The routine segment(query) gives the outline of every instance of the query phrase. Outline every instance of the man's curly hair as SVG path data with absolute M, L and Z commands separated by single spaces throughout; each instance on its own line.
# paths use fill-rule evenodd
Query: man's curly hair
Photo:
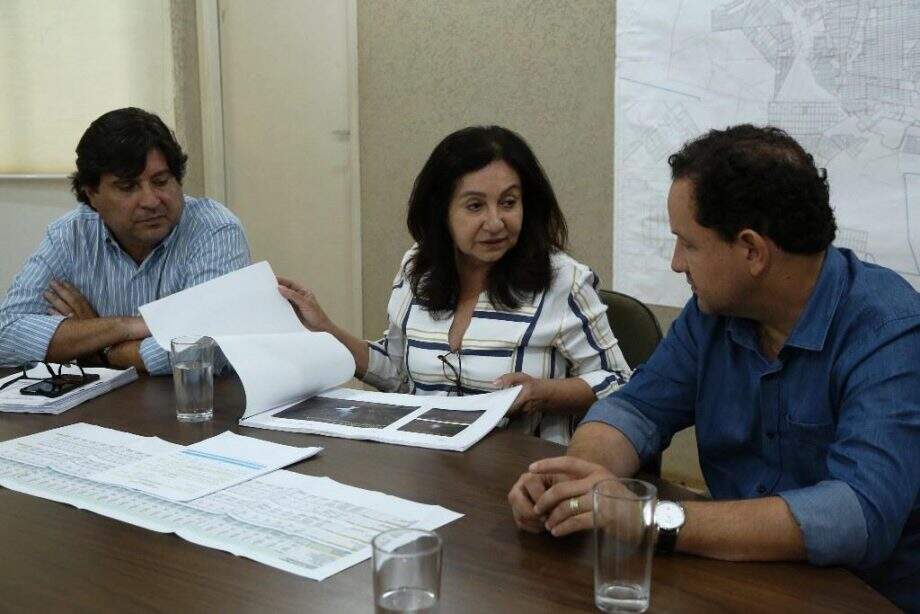
M 728 242 L 733 242 L 741 230 L 751 229 L 769 238 L 784 252 L 799 254 L 816 254 L 827 248 L 835 238 L 836 224 L 829 202 L 829 190 L 824 169 L 817 169 L 811 156 L 787 133 L 775 127 L 760 127 L 744 124 L 710 132 L 686 144 L 668 159 L 673 180 L 688 178 L 693 183 L 696 206 L 696 221 L 702 226 L 714 229 Z

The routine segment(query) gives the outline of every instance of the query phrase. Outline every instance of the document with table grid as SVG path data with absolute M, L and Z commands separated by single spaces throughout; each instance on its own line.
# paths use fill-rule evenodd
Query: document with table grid
M 322 580 L 370 557 L 370 541 L 377 533 L 394 528 L 412 527 L 432 530 L 460 518 L 461 514 L 433 505 L 428 505 L 341 484 L 327 477 L 316 477 L 278 470 L 190 501 L 174 501 L 92 479 L 97 474 L 124 464 L 141 461 L 181 447 L 159 439 L 140 436 L 86 424 L 77 424 L 0 443 L 0 486 L 66 504 L 158 532 L 174 533 L 192 543 L 225 551 L 313 580 Z

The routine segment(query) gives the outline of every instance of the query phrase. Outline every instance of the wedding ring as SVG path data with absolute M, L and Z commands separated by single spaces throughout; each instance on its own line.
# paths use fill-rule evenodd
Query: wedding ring
M 574 516 L 579 514 L 579 502 L 578 497 L 573 497 L 569 499 L 569 506 Z

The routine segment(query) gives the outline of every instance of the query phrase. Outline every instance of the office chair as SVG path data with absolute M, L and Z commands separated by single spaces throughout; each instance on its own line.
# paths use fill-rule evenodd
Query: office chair
M 602 301 L 607 307 L 607 315 L 610 326 L 619 343 L 620 348 L 628 365 L 633 369 L 648 360 L 663 337 L 661 328 L 655 316 L 646 305 L 634 297 L 615 291 L 599 290 L 598 293 Z M 639 470 L 641 472 L 661 477 L 661 454 L 658 454 Z

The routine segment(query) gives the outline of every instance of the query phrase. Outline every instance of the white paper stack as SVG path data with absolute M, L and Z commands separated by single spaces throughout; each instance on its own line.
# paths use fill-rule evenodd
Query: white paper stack
M 462 517 L 451 510 L 341 484 L 327 477 L 308 476 L 284 470 L 264 471 L 315 453 L 319 448 L 295 448 L 226 433 L 186 448 L 154 437 L 144 437 L 87 424 L 78 423 L 0 443 L 0 487 L 65 503 L 158 532 L 172 532 L 195 544 L 223 550 L 308 578 L 321 580 L 371 557 L 370 542 L 377 533 L 396 528 L 416 528 L 432 530 Z M 239 470 L 227 470 L 234 463 L 240 463 Z
M 87 401 L 133 381 L 137 379 L 137 372 L 133 367 L 123 370 L 100 368 L 84 368 L 85 373 L 99 375 L 99 379 L 75 389 L 58 397 L 53 398 L 37 395 L 27 395 L 20 393 L 21 389 L 49 376 L 46 366 L 40 364 L 27 372 L 29 379 L 22 379 L 0 391 L 0 412 L 59 414 Z M 21 376 L 21 371 L 0 380 L 0 386 Z M 51 366 L 56 373 L 60 365 L 51 362 Z M 69 372 L 75 368 L 65 366 L 65 372 Z

